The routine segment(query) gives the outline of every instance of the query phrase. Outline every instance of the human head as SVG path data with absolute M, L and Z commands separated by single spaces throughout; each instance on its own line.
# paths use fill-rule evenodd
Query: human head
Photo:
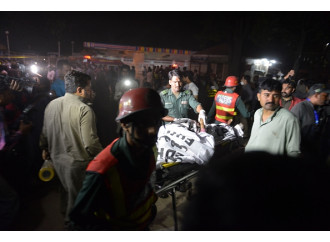
M 65 89 L 67 93 L 71 93 L 82 97 L 91 101 L 93 100 L 93 92 L 91 88 L 91 77 L 88 75 L 84 73 L 74 70 L 72 70 L 67 73 L 64 77 L 65 83 Z
M 239 84 L 244 85 L 250 84 L 250 76 L 248 75 L 243 75 L 241 79 L 241 83 Z
M 180 79 L 180 75 L 178 70 L 176 68 L 175 70 L 171 70 L 168 74 L 169 79 L 169 83 L 171 87 L 171 89 L 173 93 L 177 93 L 181 91 L 182 85 L 182 81 Z
M 50 85 L 51 87 L 50 81 L 47 77 L 41 76 L 43 77 L 37 77 L 36 79 L 36 83 L 33 88 L 33 93 L 36 95 L 43 93 L 50 92 Z
M 162 121 L 162 117 L 166 116 L 167 110 L 164 108 L 159 95 L 156 91 L 150 88 L 137 88 L 128 91 L 124 93 L 119 102 L 119 113 L 116 119 L 117 122 L 120 122 L 121 128 L 125 131 L 126 137 L 130 145 L 141 147 L 139 146 L 146 147 L 152 146 L 156 143 L 157 139 L 158 130 L 160 126 Z
M 239 85 L 238 80 L 236 76 L 228 76 L 226 79 L 224 86 L 227 87 L 235 87 Z
M 281 93 L 282 97 L 286 98 L 291 97 L 294 92 L 295 92 L 296 88 L 296 83 L 295 81 L 290 79 L 291 78 L 289 78 L 285 79 L 282 83 L 282 89 Z
M 121 74 L 121 78 L 129 78 L 130 76 L 130 67 L 128 65 L 124 65 L 123 67 L 122 65 Z
M 71 67 L 68 61 L 66 60 L 59 60 L 57 63 L 57 73 L 58 77 L 62 77 L 61 78 L 65 76 L 67 72 L 68 73 L 71 69 Z
M 326 89 L 326 86 L 323 84 L 319 83 L 317 84 L 313 84 L 315 85 L 311 86 L 308 92 L 308 97 L 313 104 L 313 105 L 317 105 L 320 106 L 324 105 L 330 92 L 330 90 Z
M 185 83 L 189 83 L 192 82 L 194 77 L 193 78 L 194 73 L 190 71 L 185 71 L 184 73 L 183 71 L 182 77 L 183 75 L 183 80 Z
M 318 165 L 310 161 L 286 156 L 274 155 L 264 152 L 249 152 L 245 153 L 236 153 L 229 156 L 219 158 L 212 158 L 199 172 L 194 195 L 183 213 L 182 230 L 191 231 L 277 231 L 327 230 L 330 224 L 329 217 L 330 213 L 329 202 L 329 169 Z
M 280 82 L 276 80 L 272 79 L 266 79 L 259 84 L 259 90 L 257 94 L 258 100 L 260 102 L 261 108 L 262 106 L 265 110 L 274 111 L 279 105 L 281 94 L 282 86 Z

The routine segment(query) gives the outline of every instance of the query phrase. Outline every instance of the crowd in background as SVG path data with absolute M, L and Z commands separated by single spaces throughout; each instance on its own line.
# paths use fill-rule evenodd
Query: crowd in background
M 19 128 L 22 117 L 26 118 L 28 123 L 33 124 L 29 131 L 14 145 L 9 158 L 13 163 L 8 164 L 1 161 L 1 169 L 9 172 L 3 173 L 8 182 L 17 191 L 24 208 L 24 200 L 39 182 L 38 177 L 38 172 L 43 163 L 39 146 L 39 139 L 43 122 L 45 108 L 50 101 L 57 97 L 56 93 L 50 87 L 58 75 L 58 70 L 55 65 L 49 65 L 45 63 L 38 63 L 40 69 L 35 73 L 31 72 L 28 67 L 35 62 L 31 61 L 23 65 L 21 60 L 1 59 L 0 73 L 2 80 L 9 75 L 8 81 L 14 91 L 14 99 L 4 107 L 4 117 L 7 128 L 13 135 Z M 93 107 L 97 120 L 97 128 L 101 143 L 104 148 L 117 136 L 117 126 L 115 119 L 117 112 L 117 102 L 113 99 L 115 92 L 116 83 L 121 79 L 122 66 L 114 66 L 103 64 L 97 65 L 90 62 L 74 61 L 69 63 L 71 68 L 90 75 L 92 80 L 92 87 L 95 93 Z M 216 92 L 223 88 L 225 78 L 217 75 L 211 71 L 202 75 L 196 70 L 189 70 L 185 67 L 179 69 L 182 74 L 189 72 L 198 89 L 198 101 L 202 103 L 207 113 L 212 104 Z M 137 80 L 140 87 L 149 87 L 159 92 L 168 88 L 168 72 L 174 68 L 170 65 L 165 67 L 161 66 L 144 66 L 141 79 Z M 278 78 L 271 76 L 254 76 L 253 80 L 248 74 L 240 76 L 241 84 L 237 91 L 247 107 L 252 113 L 260 107 L 256 96 L 258 83 L 266 78 Z M 307 98 L 308 89 L 315 83 L 320 81 L 297 76 L 293 77 L 289 78 L 294 78 L 297 84 L 294 95 L 303 99 Z M 135 66 L 131 66 L 129 75 L 132 79 L 136 79 Z M 251 127 L 252 121 L 248 120 L 247 124 Z M 12 83 L 13 78 L 16 83 Z

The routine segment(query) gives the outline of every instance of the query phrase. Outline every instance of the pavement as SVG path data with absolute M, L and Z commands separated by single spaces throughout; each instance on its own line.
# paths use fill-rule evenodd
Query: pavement
M 48 182 L 40 182 L 25 200 L 24 205 L 21 210 L 18 218 L 14 226 L 13 231 L 65 231 L 63 214 L 61 212 L 60 187 L 58 179 L 55 177 L 54 179 Z M 149 229 L 153 231 L 175 231 L 172 203 L 172 196 L 168 194 L 168 197 L 164 198 L 159 197 L 159 198 L 156 204 L 157 208 L 157 214 L 155 219 Z M 175 197 L 177 212 L 178 230 L 180 230 L 180 220 L 182 217 L 182 212 L 189 198 L 188 191 L 185 192 L 175 191 Z

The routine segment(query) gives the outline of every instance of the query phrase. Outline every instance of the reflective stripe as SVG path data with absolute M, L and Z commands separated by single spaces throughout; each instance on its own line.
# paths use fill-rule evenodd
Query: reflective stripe
M 220 119 L 227 120 L 233 119 L 233 116 L 223 116 L 216 114 L 216 117 Z
M 230 112 L 234 112 L 234 115 L 238 114 L 235 112 L 235 108 L 229 108 L 221 106 L 216 106 L 216 109 L 225 111 Z

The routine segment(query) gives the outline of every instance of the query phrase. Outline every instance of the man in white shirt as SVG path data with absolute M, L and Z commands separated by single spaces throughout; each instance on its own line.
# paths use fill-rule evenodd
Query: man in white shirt
M 183 74 L 183 78 L 182 78 L 185 84 L 184 88 L 182 89 L 187 90 L 191 90 L 196 100 L 198 100 L 198 95 L 199 89 L 196 85 L 196 84 L 192 82 L 194 74 L 190 71 L 185 71 Z

